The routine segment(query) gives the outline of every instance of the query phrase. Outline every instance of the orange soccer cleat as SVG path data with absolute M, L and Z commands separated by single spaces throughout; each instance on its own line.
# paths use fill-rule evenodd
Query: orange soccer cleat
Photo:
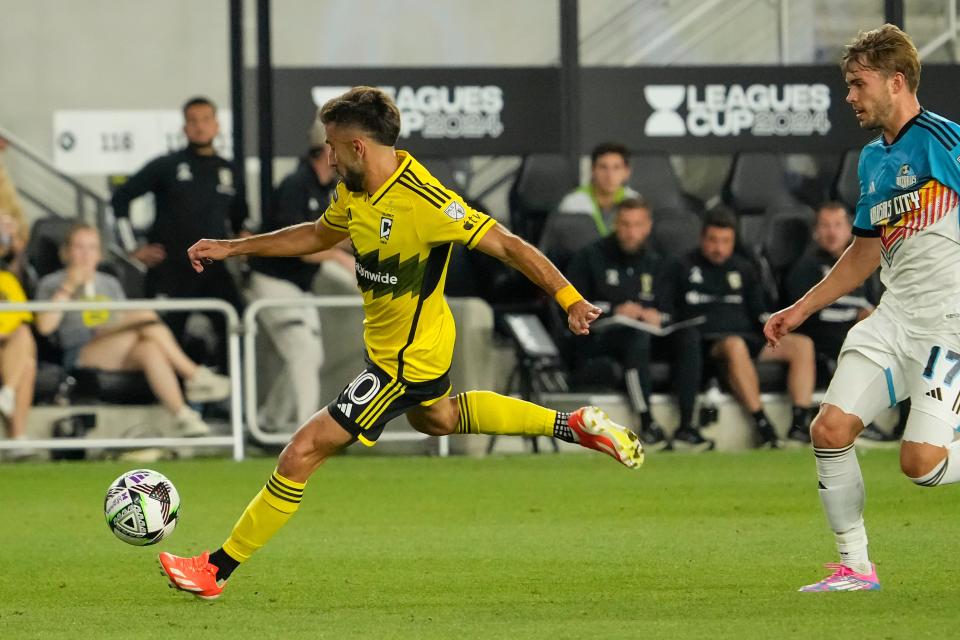
M 570 414 L 568 425 L 573 433 L 577 443 L 584 447 L 597 450 L 606 453 L 628 468 L 638 468 L 644 461 L 643 447 L 637 435 L 632 431 L 611 421 L 606 413 L 597 407 L 587 406 L 579 409 Z
M 226 584 L 226 580 L 218 582 L 216 578 L 218 568 L 209 562 L 209 553 L 205 552 L 195 557 L 180 557 L 162 551 L 158 557 L 162 568 L 169 580 L 171 587 L 189 592 L 198 597 L 209 600 L 213 600 L 220 596 Z

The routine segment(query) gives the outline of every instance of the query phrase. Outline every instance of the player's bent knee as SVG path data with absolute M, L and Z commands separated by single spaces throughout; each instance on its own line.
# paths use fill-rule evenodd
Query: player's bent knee
M 428 406 L 418 406 L 408 411 L 406 415 L 411 426 L 416 430 L 422 433 L 433 436 L 443 436 L 455 433 L 459 417 L 459 412 L 455 398 L 449 397 Z
M 818 448 L 837 449 L 845 447 L 852 443 L 863 426 L 858 417 L 844 412 L 835 405 L 823 404 L 811 426 L 811 437 L 813 445 Z
M 906 441 L 901 444 L 900 457 L 900 467 L 902 472 L 914 482 L 920 486 L 937 486 L 936 478 L 929 478 L 930 474 L 940 467 L 947 455 L 947 451 L 944 447 L 936 446 L 931 444 Z

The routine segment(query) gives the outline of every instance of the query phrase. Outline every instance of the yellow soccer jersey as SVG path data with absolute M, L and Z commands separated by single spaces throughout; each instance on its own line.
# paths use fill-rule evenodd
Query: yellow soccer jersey
M 26 296 L 21 285 L 15 276 L 7 271 L 0 271 L 0 301 L 15 302 L 26 302 Z M 22 322 L 30 322 L 33 317 L 30 312 L 23 311 L 19 312 L 8 312 L 0 313 L 0 336 L 10 335 Z
M 473 248 L 496 223 L 491 217 L 466 205 L 461 197 L 443 186 L 407 152 L 397 151 L 399 168 L 373 195 L 348 191 L 342 183 L 338 184 L 328 208 L 321 217 L 322 223 L 335 230 L 348 231 L 354 246 L 357 281 L 364 300 L 365 324 L 364 338 L 369 358 L 387 373 L 404 382 L 421 382 L 435 379 L 447 372 L 451 364 L 455 335 L 454 320 L 443 294 L 450 253 L 454 242 Z

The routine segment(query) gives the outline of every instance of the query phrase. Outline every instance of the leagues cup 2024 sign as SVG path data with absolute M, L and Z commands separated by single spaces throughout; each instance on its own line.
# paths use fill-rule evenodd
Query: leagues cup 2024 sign
M 561 137 L 559 68 L 380 68 L 324 69 L 280 68 L 274 70 L 275 150 L 278 155 L 299 155 L 306 149 L 306 131 L 316 115 L 316 110 L 328 100 L 357 85 L 378 86 L 392 96 L 401 112 L 402 126 L 399 146 L 424 156 L 512 155 L 539 152 L 561 152 Z
M 619 140 L 635 151 L 658 150 L 673 153 L 731 153 L 742 150 L 786 152 L 833 153 L 861 146 L 877 134 L 861 130 L 846 99 L 847 90 L 838 65 L 785 67 L 739 67 L 585 68 L 582 75 L 583 114 L 582 141 L 584 150 L 603 140 Z M 924 106 L 952 119 L 959 115 L 950 89 L 960 81 L 960 69 L 951 65 L 929 65 L 924 67 L 919 97 Z

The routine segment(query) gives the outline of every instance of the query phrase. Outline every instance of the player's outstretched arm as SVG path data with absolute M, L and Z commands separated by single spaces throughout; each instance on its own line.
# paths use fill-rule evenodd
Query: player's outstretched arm
M 251 255 L 270 257 L 287 257 L 305 255 L 329 249 L 348 237 L 348 233 L 331 229 L 318 220 L 314 222 L 306 222 L 267 233 L 229 240 L 201 239 L 188 249 L 188 257 L 193 267 L 198 273 L 204 270 L 203 265 L 222 260 L 232 256 Z
M 600 315 L 601 310 L 583 299 L 551 261 L 532 245 L 509 231 L 499 224 L 495 224 L 483 237 L 475 247 L 481 251 L 500 260 L 509 266 L 521 272 L 534 283 L 555 298 L 568 313 L 568 325 L 573 334 L 584 335 L 589 334 L 589 325 Z
M 801 324 L 810 316 L 861 285 L 879 266 L 880 256 L 880 238 L 855 237 L 854 241 L 824 278 L 790 306 L 775 313 L 769 318 L 764 327 L 764 335 L 770 345 L 777 346 L 781 338 Z

